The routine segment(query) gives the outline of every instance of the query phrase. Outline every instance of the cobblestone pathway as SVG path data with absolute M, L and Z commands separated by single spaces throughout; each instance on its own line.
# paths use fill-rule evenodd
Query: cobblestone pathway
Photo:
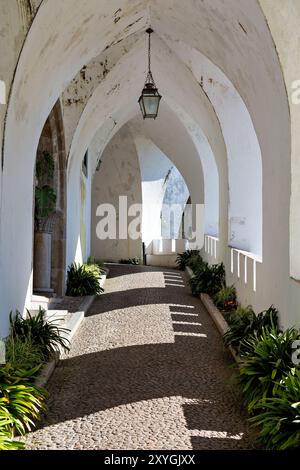
M 105 294 L 95 301 L 74 342 L 70 355 L 60 363 L 49 384 L 50 397 L 48 414 L 38 430 L 26 438 L 27 449 L 248 449 L 253 447 L 253 440 L 240 404 L 241 400 L 232 381 L 231 359 L 222 346 L 221 338 L 199 299 L 193 297 L 185 284 L 184 274 L 170 269 L 130 266 L 113 266 L 105 286 Z

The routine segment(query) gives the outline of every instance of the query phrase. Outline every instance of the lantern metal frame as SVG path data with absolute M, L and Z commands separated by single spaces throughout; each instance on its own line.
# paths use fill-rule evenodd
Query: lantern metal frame
M 146 78 L 145 84 L 138 102 L 140 106 L 143 117 L 143 119 L 151 118 L 152 119 L 156 119 L 158 113 L 160 101 L 162 97 L 159 93 L 152 75 L 151 68 L 151 35 L 153 32 L 153 28 L 148 28 L 145 32 L 149 34 L 148 45 L 148 72 Z M 155 100 L 156 104 L 156 109 L 154 113 L 147 110 L 146 102 L 150 100 Z

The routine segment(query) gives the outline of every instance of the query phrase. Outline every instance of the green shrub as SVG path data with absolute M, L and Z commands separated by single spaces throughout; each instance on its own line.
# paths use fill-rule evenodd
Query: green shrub
M 0 451 L 3 450 L 7 450 L 5 451 L 12 450 L 23 450 L 25 446 L 24 447 L 24 443 L 16 441 L 14 441 L 11 437 L 10 439 L 10 434 L 6 432 L 7 431 L 1 429 L 1 423 L 0 426 Z
M 42 368 L 42 364 L 37 365 L 32 368 L 27 370 L 19 368 L 14 368 L 10 363 L 6 363 L 5 365 L 0 367 L 0 384 L 4 383 L 5 384 L 13 385 L 26 383 L 30 384 L 35 378 L 38 372 Z
M 68 268 L 67 281 L 67 285 L 66 296 L 77 296 L 98 295 L 104 290 L 100 287 L 101 271 L 97 265 L 90 265 L 84 264 L 82 265 L 74 263 Z
M 5 343 L 6 349 L 6 362 L 10 363 L 14 368 L 19 368 L 28 370 L 37 365 L 44 363 L 47 359 L 42 352 L 40 346 L 34 343 L 31 338 L 16 336 L 17 337 L 9 336 Z
M 18 433 L 23 435 L 27 432 L 32 430 L 35 426 L 34 421 L 40 418 L 40 413 L 44 408 L 44 394 L 37 388 L 32 385 L 24 384 L 10 385 L 0 384 L 0 426 L 13 438 L 15 430 Z
M 260 334 L 263 328 L 277 330 L 278 328 L 278 310 L 272 306 L 257 315 L 254 312 L 251 306 L 244 308 L 238 305 L 237 309 L 230 314 L 227 319 L 229 326 L 229 330 L 223 335 L 224 342 L 227 347 L 231 346 L 238 353 L 242 355 L 245 348 L 247 349 L 244 341 L 252 334 L 256 332 Z
M 141 259 L 137 257 L 132 258 L 124 259 L 119 260 L 120 265 L 121 264 L 136 265 L 140 265 L 141 263 Z
M 185 270 L 185 269 L 192 257 L 198 257 L 202 259 L 200 255 L 200 251 L 198 250 L 186 250 L 186 251 L 178 255 L 176 259 L 176 263 L 179 269 L 183 271 Z
M 237 300 L 236 289 L 233 284 L 232 286 L 225 286 L 220 289 L 217 293 L 214 298 L 214 302 L 216 306 L 222 310 L 229 311 L 235 309 L 237 306 Z
M 0 450 L 6 450 L 19 449 L 24 447 L 22 443 L 15 442 L 12 438 L 17 434 L 22 435 L 31 430 L 35 427 L 35 421 L 39 419 L 41 411 L 45 410 L 45 404 L 46 392 L 42 389 L 31 384 L 30 382 L 39 369 L 40 365 L 30 370 L 24 370 L 20 369 L 14 370 L 10 363 L 0 368 Z
M 280 383 L 274 397 L 262 398 L 255 405 L 253 409 L 259 413 L 249 420 L 256 426 L 261 427 L 260 438 L 267 449 L 281 450 L 296 449 L 300 449 L 300 370 L 292 370 Z
M 58 326 L 55 321 L 47 320 L 46 317 L 46 311 L 40 307 L 38 314 L 33 317 L 28 311 L 28 316 L 25 320 L 17 311 L 15 317 L 10 313 L 10 337 L 13 339 L 24 340 L 24 341 L 28 340 L 40 350 L 42 356 L 46 359 L 50 358 L 56 352 L 61 348 L 66 351 L 70 350 L 68 346 L 69 341 L 62 335 L 70 330 Z
M 257 319 L 256 315 L 251 306 L 244 307 L 238 306 L 236 310 L 231 313 L 227 318 L 229 324 L 229 328 L 223 337 L 224 343 L 227 347 L 231 346 L 237 353 L 240 353 L 241 343 L 244 339 L 248 337 L 255 329 L 257 324 Z
M 87 265 L 96 265 L 99 269 L 101 274 L 105 272 L 105 268 L 104 263 L 102 260 L 95 259 L 94 257 L 90 256 L 89 256 L 87 261 Z
M 283 332 L 273 329 L 263 327 L 260 333 L 255 332 L 244 342 L 245 346 L 243 353 L 243 365 L 240 370 L 239 380 L 250 412 L 259 399 L 275 396 L 278 390 L 279 384 L 282 378 L 291 371 L 294 366 L 292 361 L 293 343 L 299 338 L 299 334 L 296 329 L 290 328 Z
M 203 262 L 190 280 L 191 289 L 193 294 L 197 295 L 201 293 L 206 293 L 213 297 L 215 296 L 217 292 L 221 290 L 225 285 L 225 268 L 223 263 L 210 266 L 208 263 Z
M 194 273 L 198 272 L 201 268 L 204 262 L 202 258 L 199 254 L 193 254 L 189 259 L 186 264 L 193 272 Z

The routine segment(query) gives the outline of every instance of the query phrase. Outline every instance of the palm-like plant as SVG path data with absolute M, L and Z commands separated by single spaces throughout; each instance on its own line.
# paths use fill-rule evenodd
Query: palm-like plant
M 39 369 L 40 365 L 30 370 L 15 369 L 9 364 L 7 364 L 0 369 L 0 450 L 5 450 L 20 449 L 24 447 L 22 443 L 13 441 L 13 438 L 16 433 L 22 435 L 31 430 L 35 427 L 35 422 L 40 416 L 41 411 L 45 410 L 45 399 L 47 395 L 46 391 L 31 384 L 31 380 Z
M 40 413 L 45 407 L 44 402 L 45 396 L 42 391 L 33 385 L 23 384 L 11 385 L 1 384 L 0 389 L 0 427 L 9 433 L 13 437 L 15 429 L 20 434 L 24 435 L 27 432 L 32 430 L 35 426 L 35 420 L 39 419 Z
M 104 290 L 100 287 L 101 272 L 100 268 L 96 265 L 88 265 L 84 264 L 82 265 L 74 263 L 68 268 L 67 287 L 66 296 L 79 296 L 96 295 L 100 295 Z
M 260 412 L 256 415 L 249 420 L 256 426 L 261 426 L 260 437 L 267 449 L 283 450 L 300 448 L 300 370 L 292 370 L 280 383 L 277 390 L 276 396 L 267 398 L 260 399 L 253 408 Z
M 240 375 L 239 379 L 247 402 L 249 411 L 251 411 L 260 399 L 275 396 L 278 390 L 279 384 L 282 378 L 291 371 L 294 366 L 292 360 L 293 344 L 299 337 L 299 332 L 292 328 L 280 333 L 277 329 L 270 329 L 263 327 L 260 334 L 256 333 L 252 334 L 245 342 L 243 358 L 244 362 L 240 371 Z
M 2 429 L 0 424 L 0 451 L 3 450 L 23 450 L 25 446 L 24 447 L 24 443 L 16 441 L 15 441 L 9 436 L 11 435 L 4 430 Z

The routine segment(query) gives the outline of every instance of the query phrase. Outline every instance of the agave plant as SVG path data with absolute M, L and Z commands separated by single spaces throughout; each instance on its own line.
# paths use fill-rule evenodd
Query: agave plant
M 67 338 L 62 336 L 70 331 L 68 329 L 58 326 L 55 320 L 46 320 L 46 312 L 44 309 L 40 308 L 38 313 L 34 316 L 31 315 L 29 311 L 27 311 L 28 316 L 25 320 L 18 311 L 14 317 L 11 311 L 10 318 L 11 339 L 20 338 L 25 340 L 29 339 L 33 345 L 37 346 L 46 360 L 51 357 L 54 353 L 59 352 L 61 348 L 65 351 L 69 351 L 69 342 Z
M 300 449 L 300 370 L 292 369 L 287 376 L 282 379 L 277 389 L 276 396 L 267 398 L 263 398 L 257 401 L 253 408 L 259 413 L 250 419 L 253 425 L 261 427 L 260 438 L 267 449 L 281 450 L 296 449 Z
M 275 396 L 279 388 L 279 384 L 283 377 L 291 371 L 294 366 L 292 360 L 293 344 L 299 337 L 298 331 L 292 328 L 280 333 L 277 329 L 271 329 L 263 327 L 261 333 L 253 333 L 245 342 L 245 346 L 243 358 L 244 361 L 241 369 L 239 378 L 249 411 L 251 411 L 260 399 Z
M 97 295 L 101 294 L 104 290 L 100 287 L 101 271 L 97 265 L 90 265 L 84 264 L 82 265 L 74 263 L 68 268 L 67 287 L 66 296 L 78 296 Z

